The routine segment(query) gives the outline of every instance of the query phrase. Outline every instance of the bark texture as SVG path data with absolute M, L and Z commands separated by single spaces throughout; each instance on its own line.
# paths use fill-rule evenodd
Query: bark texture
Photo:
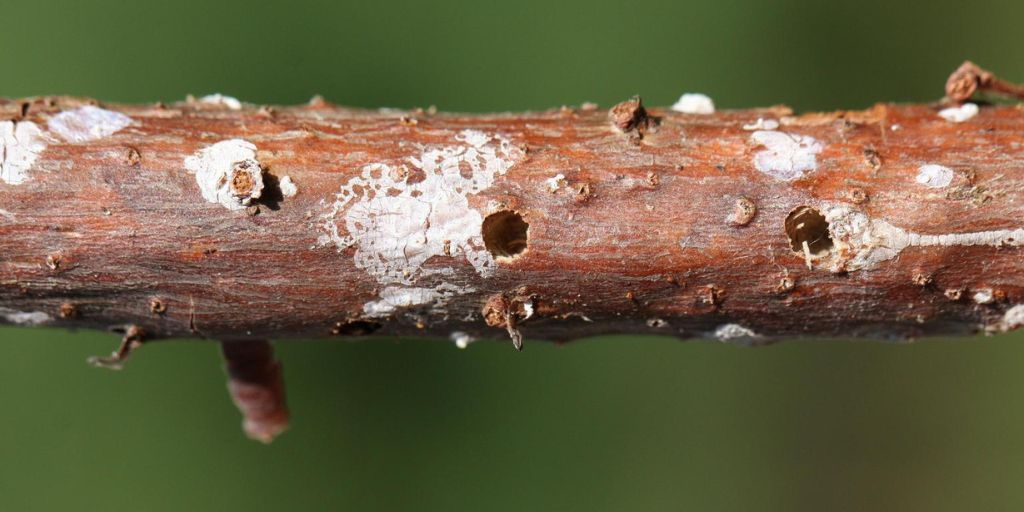
M 298 107 L 242 107 L 221 101 L 93 108 L 90 100 L 61 97 L 2 102 L 0 116 L 7 121 L 0 193 L 0 318 L 10 323 L 108 329 L 135 326 L 149 339 L 180 337 L 244 340 L 377 334 L 451 336 L 458 342 L 505 336 L 560 340 L 607 333 L 649 333 L 755 343 L 806 335 L 898 339 L 1013 329 L 1022 323 L 1024 296 L 1024 109 L 989 105 L 960 123 L 947 120 L 936 105 L 878 105 L 868 110 L 794 115 L 785 107 L 697 115 L 645 108 L 635 98 L 606 111 L 589 105 L 537 113 L 468 115 L 415 111 L 368 111 L 337 107 L 318 101 Z

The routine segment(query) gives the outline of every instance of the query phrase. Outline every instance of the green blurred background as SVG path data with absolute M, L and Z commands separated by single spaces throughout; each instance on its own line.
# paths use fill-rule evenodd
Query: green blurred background
M 104 333 L 4 328 L 0 330 L 0 510 L 488 510 L 1008 510 L 1024 508 L 1024 375 L 1024 334 L 896 346 L 842 341 L 802 341 L 755 349 L 645 337 L 607 337 L 559 347 L 534 342 L 520 355 L 505 343 L 477 343 L 462 352 L 449 343 L 416 341 L 294 343 L 282 344 L 294 427 L 270 447 L 245 440 L 226 393 L 217 348 L 211 343 L 185 342 L 147 345 L 120 374 L 90 369 L 85 356 L 110 352 L 117 339 Z M 0 95 L 15 96 L 67 93 L 123 102 L 176 101 L 191 93 L 223 92 L 254 103 L 301 103 L 316 93 L 342 104 L 473 111 L 539 109 L 591 101 L 607 106 L 637 92 L 651 105 L 671 104 L 683 91 L 706 92 L 724 109 L 785 103 L 799 110 L 865 107 L 878 100 L 925 101 L 940 97 L 946 75 L 967 57 L 1012 79 L 1024 80 L 1023 3 L 1014 1 L 847 2 L 728 0 L 702 3 L 653 0 L 604 6 L 588 1 L 479 2 L 221 2 L 183 0 L 160 2 L 4 1 L 0 8 Z

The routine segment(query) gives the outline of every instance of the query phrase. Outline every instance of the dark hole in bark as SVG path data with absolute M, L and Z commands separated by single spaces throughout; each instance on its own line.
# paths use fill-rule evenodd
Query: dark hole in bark
M 263 172 L 263 179 L 264 187 L 260 198 L 257 200 L 258 204 L 266 206 L 271 210 L 276 211 L 280 209 L 280 204 L 284 198 L 283 192 L 281 191 L 279 178 L 267 172 Z
M 482 225 L 482 235 L 486 249 L 495 257 L 510 257 L 522 253 L 527 247 L 527 234 L 529 226 L 523 219 L 521 215 L 513 211 L 506 210 L 494 213 L 485 218 Z
M 336 335 L 347 336 L 362 336 L 371 334 L 382 327 L 380 323 L 362 320 L 352 320 L 345 322 L 336 324 L 335 328 L 331 332 Z
M 805 252 L 804 245 L 806 242 L 808 254 L 816 256 L 828 253 L 834 245 L 829 233 L 829 225 L 824 216 L 818 211 L 808 206 L 799 206 L 791 212 L 785 221 L 785 229 L 793 250 L 801 253 Z

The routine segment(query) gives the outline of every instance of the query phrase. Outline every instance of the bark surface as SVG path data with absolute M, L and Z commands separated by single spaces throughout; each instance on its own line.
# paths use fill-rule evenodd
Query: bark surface
M 646 333 L 756 343 L 804 335 L 901 339 L 1013 329 L 1024 321 L 1024 111 L 1014 106 L 982 106 L 976 115 L 957 123 L 940 116 L 938 105 L 878 105 L 868 110 L 796 115 L 782 107 L 700 115 L 650 109 L 631 99 L 609 110 L 588 106 L 535 113 L 467 115 L 416 111 L 366 111 L 324 104 L 272 108 L 211 102 L 82 108 L 95 102 L 72 98 L 44 98 L 0 103 L 6 125 L 0 198 L 0 318 L 8 323 L 106 329 L 136 326 L 147 338 L 278 339 L 377 334 L 451 336 L 457 341 L 505 336 L 560 340 L 610 333 Z

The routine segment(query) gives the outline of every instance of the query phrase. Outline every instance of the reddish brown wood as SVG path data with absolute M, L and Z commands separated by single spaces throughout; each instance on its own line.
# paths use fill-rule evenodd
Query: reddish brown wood
M 784 229 L 787 216 L 801 205 L 821 211 L 839 205 L 914 233 L 940 235 L 1024 228 L 1024 110 L 1013 106 L 984 106 L 976 117 L 959 124 L 941 119 L 933 105 L 878 105 L 868 110 L 794 115 L 784 107 L 689 115 L 653 108 L 643 118 L 586 107 L 535 113 L 470 115 L 346 109 L 317 102 L 308 106 L 230 109 L 200 104 L 104 106 L 131 115 L 133 126 L 89 142 L 52 141 L 38 157 L 25 184 L 0 184 L 0 312 L 43 312 L 51 326 L 101 328 L 136 325 L 151 339 L 181 337 L 276 339 L 365 334 L 500 337 L 518 329 L 528 338 L 563 340 L 618 331 L 756 342 L 800 336 L 832 336 L 901 339 L 1012 328 L 1003 315 L 1024 300 L 1024 259 L 1015 241 L 994 245 L 910 247 L 871 268 L 844 269 L 842 253 L 809 266 Z M 525 252 L 498 260 L 493 275 L 484 276 L 462 257 L 433 256 L 422 268 L 444 270 L 443 282 L 462 290 L 441 307 L 433 302 L 372 319 L 364 310 L 387 286 L 354 263 L 355 249 L 318 245 L 324 216 L 343 185 L 372 163 L 398 166 L 426 150 L 448 146 L 466 128 L 505 137 L 522 156 L 487 189 L 468 197 L 469 207 L 482 215 L 516 211 L 529 226 Z M 233 211 L 205 200 L 183 159 L 217 142 L 234 137 L 254 142 L 269 188 L 254 208 Z M 763 148 L 744 127 L 760 118 L 781 121 L 780 132 L 813 137 L 822 144 L 815 170 L 794 181 L 782 181 L 757 170 L 753 159 Z M 45 126 L 48 119 L 87 100 L 53 98 L 3 102 L 0 115 Z M 949 186 L 930 189 L 914 179 L 924 164 L 941 164 L 956 171 Z M 281 197 L 272 184 L 288 175 L 299 186 L 296 197 Z M 436 287 L 439 277 L 422 275 L 414 286 Z M 720 328 L 733 324 L 754 331 L 756 338 Z

